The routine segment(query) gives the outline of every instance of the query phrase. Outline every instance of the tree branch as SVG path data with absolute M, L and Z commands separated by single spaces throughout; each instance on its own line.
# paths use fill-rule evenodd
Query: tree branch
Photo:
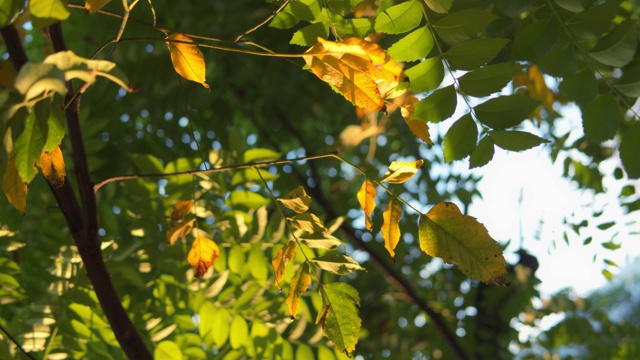
M 76 176 L 82 207 L 80 213 L 64 214 L 68 221 L 70 216 L 82 219 L 81 227 L 77 228 L 77 224 L 69 224 L 71 232 L 96 295 L 117 339 L 128 358 L 133 359 L 152 359 L 151 355 L 138 332 L 123 307 L 115 290 L 102 256 L 98 234 L 98 220 L 96 199 L 89 171 L 79 117 L 79 111 L 80 97 L 73 97 L 73 86 L 70 80 L 67 84 L 68 91 L 65 101 L 68 105 L 65 111 L 69 136 L 73 148 L 74 171 Z M 67 51 L 60 23 L 49 26 L 49 31 L 55 52 Z M 61 204 L 61 210 L 65 210 Z

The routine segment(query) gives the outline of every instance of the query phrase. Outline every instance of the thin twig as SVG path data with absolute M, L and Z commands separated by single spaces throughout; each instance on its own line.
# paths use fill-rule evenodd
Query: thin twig
M 25 351 L 25 350 L 15 338 L 0 324 L 0 330 L 8 337 L 11 342 L 15 344 L 18 349 L 26 356 L 30 359 L 35 360 L 35 358 L 29 353 Z
M 96 183 L 94 186 L 94 192 L 96 192 L 103 186 L 109 183 L 119 181 L 132 180 L 144 178 L 161 178 L 178 176 L 183 175 L 189 175 L 204 174 L 237 170 L 256 167 L 262 167 L 266 166 L 287 164 L 298 161 L 304 161 L 330 157 L 334 157 L 338 152 L 332 152 L 330 153 L 312 156 L 307 156 L 290 159 L 286 159 L 273 161 L 267 161 L 247 163 L 203 170 L 190 170 L 178 172 L 166 173 L 147 173 L 140 174 L 124 175 L 109 177 Z
M 241 38 L 258 29 L 263 26 L 272 19 L 289 4 L 289 0 L 286 0 L 280 7 L 273 12 L 270 16 L 260 23 L 250 29 L 239 35 L 235 38 L 234 42 L 238 42 Z

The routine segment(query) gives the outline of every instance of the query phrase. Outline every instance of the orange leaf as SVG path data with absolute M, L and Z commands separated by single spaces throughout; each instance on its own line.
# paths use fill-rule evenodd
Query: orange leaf
M 296 318 L 300 298 L 304 293 L 308 287 L 311 283 L 310 270 L 308 263 L 306 262 L 300 265 L 290 283 L 290 288 L 289 293 L 286 299 L 287 307 L 292 318 Z
M 170 218 L 175 221 L 183 219 L 186 215 L 190 213 L 192 208 L 193 202 L 193 200 L 186 200 L 178 202 L 174 205 Z
M 194 44 L 192 38 L 180 33 L 174 33 L 166 38 L 173 41 L 166 41 L 166 43 L 169 49 L 173 66 L 176 72 L 185 79 L 199 83 L 208 89 L 209 87 L 205 78 L 206 67 L 203 55 L 198 46 Z
M 371 220 L 371 215 L 376 205 L 375 201 L 376 191 L 375 187 L 373 183 L 367 179 L 362 185 L 360 189 L 357 194 L 357 198 L 365 214 L 366 229 L 370 231 L 373 227 L 373 223 Z
M 187 262 L 194 268 L 196 278 L 203 276 L 206 272 L 214 263 L 220 254 L 219 248 L 214 241 L 204 237 L 198 236 L 193 243 L 187 257 Z
M 283 288 L 279 284 L 285 271 L 285 267 L 288 262 L 292 260 L 295 255 L 296 249 L 296 245 L 294 241 L 289 241 L 287 245 L 280 249 L 272 261 L 276 276 L 275 280 L 275 284 L 280 291 Z
M 401 108 L 401 113 L 410 130 L 414 135 L 428 144 L 433 145 L 433 143 L 430 137 L 429 129 L 428 125 L 424 121 L 416 119 L 417 120 L 411 120 L 414 112 L 415 106 L 419 100 L 415 96 L 411 95 L 406 98 Z
M 8 160 L 7 165 L 3 179 L 3 185 L 5 194 L 8 200 L 18 211 L 24 215 L 26 210 L 26 199 L 28 191 L 27 183 L 23 181 L 18 173 L 13 153 L 11 153 Z
M 385 86 L 393 88 L 399 82 L 402 72 L 402 67 L 394 60 L 377 44 L 358 38 L 350 38 L 338 43 L 318 38 L 318 43 L 310 48 L 303 57 L 305 61 L 315 75 L 338 90 L 345 98 L 357 106 L 377 111 L 386 112 L 383 98 L 376 82 L 381 81 L 388 82 Z
M 57 146 L 50 152 L 44 152 L 41 154 L 40 165 L 42 173 L 51 185 L 57 188 L 62 187 L 64 183 L 66 175 L 65 166 L 63 155 L 59 146 Z
M 193 227 L 193 223 L 194 223 L 196 219 L 187 220 L 181 221 L 175 224 L 168 230 L 166 234 L 167 242 L 169 246 L 176 242 L 178 239 L 183 237 L 190 233 Z
M 385 245 L 385 246 L 395 263 L 395 254 L 394 250 L 398 243 L 401 235 L 399 224 L 402 214 L 402 209 L 400 204 L 392 198 L 389 203 L 386 210 L 383 213 L 383 224 L 381 228 L 381 232 Z

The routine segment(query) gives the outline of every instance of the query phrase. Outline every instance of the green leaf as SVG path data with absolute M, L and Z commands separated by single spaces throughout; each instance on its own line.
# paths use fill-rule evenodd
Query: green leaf
M 494 142 L 490 136 L 486 135 L 479 142 L 476 147 L 472 152 L 470 156 L 470 168 L 482 167 L 483 166 L 490 162 L 493 157 L 495 151 L 494 146 Z
M 433 47 L 434 43 L 433 37 L 427 26 L 425 26 L 413 31 L 392 45 L 388 50 L 388 54 L 396 61 L 415 61 L 420 59 L 426 57 Z
M 450 128 L 444 138 L 444 153 L 445 161 L 448 162 L 461 159 L 470 154 L 475 149 L 478 135 L 477 127 L 470 113 L 467 113 L 457 120 Z
M 249 209 L 256 209 L 269 203 L 270 201 L 269 199 L 264 197 L 261 195 L 251 191 L 239 190 L 231 192 L 229 198 L 224 203 L 234 208 L 237 206 L 243 206 Z
M 419 25 L 423 17 L 421 3 L 415 0 L 410 0 L 387 8 L 377 14 L 375 21 L 375 31 L 390 34 L 399 34 L 404 33 L 413 29 Z
M 583 124 L 585 136 L 588 140 L 595 142 L 600 142 L 611 139 L 616 135 L 618 124 L 624 120 L 619 107 L 611 91 L 599 96 L 582 109 Z
M 290 44 L 304 46 L 311 46 L 317 43 L 317 37 L 327 38 L 329 34 L 329 29 L 323 22 L 319 22 L 308 25 L 294 33 L 291 40 L 290 39 Z
M 365 18 L 358 18 L 356 19 L 343 19 L 333 24 L 335 27 L 336 31 L 340 36 L 344 38 L 351 37 L 357 37 L 364 38 L 369 34 L 374 31 L 373 24 L 373 19 Z
M 584 11 L 576 14 L 567 20 L 566 24 L 572 32 L 581 38 L 588 40 L 593 40 L 597 39 L 610 28 L 613 19 L 619 9 L 620 4 L 623 0 L 607 0 L 604 4 L 598 5 Z
M 613 273 L 606 269 L 604 269 L 601 271 L 603 276 L 608 280 L 612 280 L 614 277 Z
M 419 233 L 420 248 L 428 255 L 441 258 L 447 263 L 456 264 L 463 273 L 482 282 L 493 285 L 504 285 L 507 272 L 505 267 L 506 263 L 499 245 L 488 233 L 485 227 L 473 217 L 463 215 L 455 204 L 445 202 L 435 205 L 428 214 L 420 216 Z
M 564 77 L 575 74 L 577 72 L 576 57 L 576 49 L 572 46 L 566 45 L 568 46 L 558 46 L 553 48 L 539 59 L 538 64 L 539 70 L 545 74 L 560 77 Z
M 415 108 L 412 119 L 418 119 L 427 122 L 437 123 L 452 116 L 455 111 L 457 103 L 457 95 L 454 86 L 451 85 L 435 91 L 423 100 L 419 101 Z
M 587 104 L 593 100 L 597 94 L 598 90 L 598 87 L 594 72 L 591 69 L 587 68 L 574 75 L 569 75 L 563 79 L 559 86 L 559 90 L 562 95 L 568 99 L 574 101 L 579 104 Z
M 234 186 L 242 184 L 253 183 L 257 183 L 262 184 L 262 179 L 266 181 L 271 181 L 276 180 L 280 176 L 278 173 L 274 174 L 263 168 L 258 169 L 250 168 L 248 169 L 243 169 L 235 171 L 232 176 L 231 185 Z
M 324 307 L 324 311 L 320 311 L 316 323 L 321 323 L 324 333 L 334 344 L 337 350 L 344 352 L 348 355 L 354 351 L 360 333 L 361 321 L 359 317 L 357 306 L 361 305 L 357 290 L 345 283 L 331 283 L 323 285 L 320 289 Z
M 494 98 L 474 107 L 475 113 L 478 120 L 488 126 L 495 129 L 503 129 L 517 125 L 532 113 L 535 108 L 539 105 L 539 101 L 530 98 L 525 96 L 514 95 L 502 96 Z
M 415 92 L 426 92 L 438 88 L 444 77 L 444 67 L 441 59 L 437 56 L 423 60 L 423 61 L 418 64 L 406 70 L 405 74 L 409 77 L 410 81 L 409 89 Z
M 603 260 L 605 264 L 616 267 L 619 267 L 619 265 L 615 262 L 609 259 L 605 259 Z
M 32 111 L 25 120 L 24 130 L 22 132 L 14 142 L 14 149 L 16 165 L 20 177 L 25 183 L 30 183 L 33 178 L 38 172 L 36 165 L 39 161 L 42 150 L 45 144 L 45 134 L 46 130 L 41 125 L 42 122 L 38 120 L 38 111 Z
M 19 14 L 23 5 L 26 3 L 20 0 L 5 0 L 0 3 L 0 27 L 4 27 L 12 23 Z
M 273 28 L 280 29 L 287 29 L 291 28 L 297 24 L 301 20 L 286 10 L 290 6 L 289 4 L 285 10 L 280 12 L 270 21 L 268 26 Z
M 36 28 L 42 28 L 56 22 L 66 20 L 70 14 L 66 7 L 66 2 L 62 0 L 31 0 L 28 2 L 29 6 L 29 12 Z
M 618 25 L 609 33 L 598 41 L 594 48 L 588 54 L 602 64 L 618 67 L 622 67 L 628 63 L 633 59 L 638 42 L 637 28 L 634 20 L 628 20 Z
M 504 47 L 510 40 L 503 38 L 491 38 L 487 39 L 480 39 L 467 41 L 454 46 L 448 51 L 445 53 L 445 57 L 453 69 L 466 70 L 473 70 L 491 61 Z
M 75 54 L 71 51 L 64 51 L 55 53 L 46 57 L 43 64 L 52 64 L 65 73 L 65 80 L 78 79 L 83 81 L 88 84 L 92 84 L 96 81 L 96 76 L 101 76 L 113 82 L 128 91 L 134 91 L 128 84 L 128 77 L 117 68 L 115 63 L 107 60 L 93 60 L 80 57 Z
M 497 131 L 490 131 L 489 135 L 492 139 L 494 143 L 503 149 L 513 151 L 520 151 L 532 148 L 548 141 L 530 133 L 519 131 L 505 131 L 499 130 Z
M 321 14 L 322 10 L 321 3 L 317 0 L 300 0 L 296 1 L 293 1 L 289 3 L 287 11 L 291 12 L 296 18 L 307 21 L 312 22 Z
M 516 32 L 512 47 L 512 56 L 513 60 L 523 60 L 536 61 L 550 50 L 556 43 L 557 36 L 560 31 L 559 26 L 554 19 L 548 17 L 530 24 L 521 23 Z
M 425 0 L 426 3 L 429 8 L 433 11 L 437 13 L 447 13 L 451 7 L 453 2 L 453 0 Z
M 611 241 L 610 242 L 606 242 L 601 244 L 605 249 L 612 250 L 616 250 L 620 248 L 621 248 L 622 245 L 621 244 L 617 244 Z
M 339 275 L 345 275 L 352 272 L 360 270 L 364 270 L 355 260 L 348 256 L 343 254 L 336 251 L 331 251 L 319 257 L 315 258 L 311 260 L 317 266 L 321 269 Z
M 614 221 L 609 221 L 611 222 L 607 222 L 597 225 L 597 228 L 601 230 L 606 230 L 610 228 L 616 224 L 616 222 Z
M 510 63 L 503 63 L 490 65 L 471 71 L 460 77 L 459 82 L 460 88 L 465 94 L 476 97 L 483 97 L 502 90 L 523 67 L 520 64 Z
M 267 279 L 268 275 L 267 264 L 271 261 L 267 261 L 264 250 L 261 247 L 260 243 L 256 243 L 253 247 L 249 253 L 248 259 L 247 263 L 250 264 L 250 270 L 251 274 L 255 279 L 263 281 Z
M 640 154 L 640 124 L 636 121 L 631 125 L 623 135 L 619 148 L 620 156 L 625 171 L 630 179 L 636 179 L 640 178 L 640 156 L 637 155 Z
M 624 71 L 618 82 L 614 87 L 618 90 L 623 94 L 630 97 L 640 97 L 640 65 L 636 65 Z
M 553 0 L 556 4 L 564 9 L 575 13 L 580 12 L 585 10 L 584 5 L 584 1 L 582 0 Z
M 477 37 L 479 33 L 483 31 L 487 25 L 499 17 L 484 10 L 474 8 L 455 12 L 434 23 L 433 27 L 441 38 L 450 45 L 454 45 Z
M 233 349 L 237 349 L 244 346 L 249 340 L 249 331 L 247 323 L 245 319 L 241 316 L 238 313 L 233 319 L 231 323 L 230 330 L 230 335 L 229 340 L 230 344 Z
M 178 360 L 182 360 L 183 358 L 182 352 L 179 346 L 175 342 L 171 341 L 162 341 L 157 346 L 154 351 L 154 358 L 157 359 Z
M 305 359 L 314 360 L 315 356 L 312 349 L 307 344 L 301 343 L 297 345 L 297 346 L 294 359 Z
M 33 63 L 29 62 L 22 67 L 15 80 L 15 89 L 25 96 L 25 100 L 30 100 L 44 93 L 49 93 L 54 92 L 62 95 L 66 95 L 67 91 L 64 74 L 54 64 Z
M 49 152 L 56 148 L 61 142 L 65 134 L 66 128 L 66 117 L 63 110 L 63 99 L 60 95 L 53 96 L 50 112 L 48 117 L 46 139 L 43 151 Z

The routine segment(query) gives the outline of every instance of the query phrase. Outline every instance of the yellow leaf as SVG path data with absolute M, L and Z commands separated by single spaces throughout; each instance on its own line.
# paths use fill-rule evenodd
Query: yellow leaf
M 306 213 L 297 214 L 290 218 L 286 219 L 291 222 L 291 225 L 298 229 L 311 233 L 327 231 L 327 230 L 324 224 L 315 214 Z
M 41 154 L 40 165 L 42 173 L 51 185 L 57 188 L 62 187 L 64 183 L 66 175 L 65 165 L 63 155 L 59 146 L 57 146 L 50 152 L 44 152 Z
M 272 261 L 276 276 L 275 280 L 275 284 L 280 291 L 283 288 L 280 286 L 280 282 L 285 271 L 285 267 L 288 262 L 292 260 L 295 255 L 296 249 L 296 245 L 294 241 L 289 241 L 287 245 L 280 249 L 277 254 Z
M 287 307 L 292 318 L 296 318 L 300 298 L 304 293 L 308 287 L 311 283 L 310 270 L 308 263 L 305 262 L 299 266 L 293 278 L 291 279 L 289 293 L 286 300 Z
M 418 119 L 412 120 L 413 112 L 414 114 L 415 107 L 419 100 L 414 96 L 412 95 L 407 97 L 401 107 L 401 113 L 411 132 L 417 137 L 430 145 L 434 145 L 430 137 L 429 128 L 427 124 L 423 121 Z
M 8 200 L 18 211 L 24 215 L 26 210 L 26 199 L 28 191 L 28 185 L 20 177 L 15 163 L 15 159 L 12 152 L 9 157 L 3 179 L 3 185 L 5 194 Z
M 373 223 L 371 219 L 371 215 L 374 210 L 376 205 L 375 201 L 376 193 L 375 185 L 367 179 L 363 183 L 360 189 L 357 194 L 357 198 L 361 207 L 365 214 L 365 221 L 367 230 L 371 230 L 373 227 Z
M 413 162 L 392 162 L 389 166 L 388 170 L 380 181 L 385 182 L 396 184 L 404 183 L 413 177 L 416 172 L 421 168 L 424 163 L 424 160 L 418 160 Z
M 185 79 L 199 83 L 208 89 L 210 85 L 206 84 L 205 73 L 206 67 L 203 55 L 198 46 L 194 44 L 188 44 L 193 42 L 192 38 L 180 33 L 174 33 L 166 38 L 171 41 L 166 42 L 169 49 L 173 66 L 176 72 Z
M 504 285 L 506 276 L 505 261 L 501 250 L 497 243 L 488 233 L 485 227 L 473 217 L 464 215 L 454 203 L 443 202 L 436 205 L 425 215 L 421 216 L 419 228 L 419 240 L 421 249 L 430 256 L 440 257 L 447 263 L 456 264 L 464 274 L 485 283 L 493 285 Z
M 170 216 L 171 220 L 177 221 L 178 220 L 184 219 L 185 216 L 191 212 L 193 204 L 193 200 L 186 200 L 178 202 L 174 206 L 172 212 Z
M 198 236 L 193 243 L 187 257 L 188 263 L 192 266 L 195 271 L 195 277 L 197 278 L 203 276 L 214 263 L 220 254 L 219 248 L 214 241 L 204 237 Z
M 168 245 L 171 245 L 177 241 L 178 239 L 183 237 L 190 233 L 193 227 L 193 223 L 195 222 L 195 219 L 181 221 L 175 224 L 167 231 L 166 236 Z
M 357 106 L 377 111 L 386 112 L 385 104 L 378 86 L 377 81 L 385 82 L 385 88 L 396 88 L 402 73 L 402 67 L 394 60 L 377 44 L 358 38 L 349 38 L 340 42 L 334 42 L 318 38 L 318 43 L 310 48 L 303 57 L 305 61 L 315 75 L 338 90 L 345 98 Z
M 394 250 L 398 243 L 401 235 L 399 224 L 402 214 L 402 209 L 400 204 L 392 198 L 383 214 L 383 224 L 381 228 L 381 232 L 385 245 L 385 246 L 395 263 L 395 254 Z
M 93 14 L 97 12 L 103 8 L 110 0 L 85 0 L 85 8 L 89 14 Z
M 306 193 L 303 186 L 299 186 L 290 192 L 282 198 L 276 199 L 281 202 L 284 206 L 292 210 L 297 213 L 303 213 L 307 211 L 312 200 Z

